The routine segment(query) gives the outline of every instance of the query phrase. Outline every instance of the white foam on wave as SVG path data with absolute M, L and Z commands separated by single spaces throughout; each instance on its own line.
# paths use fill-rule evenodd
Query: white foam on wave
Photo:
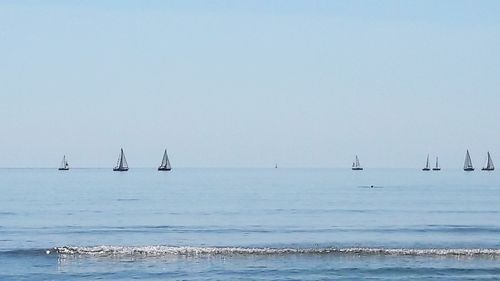
M 197 256 L 220 255 L 285 255 L 302 254 L 331 255 L 377 255 L 400 256 L 496 256 L 500 257 L 500 249 L 408 249 L 402 248 L 398 249 L 386 248 L 256 248 L 234 247 L 186 247 L 164 246 L 98 246 L 94 247 L 58 247 L 54 249 L 58 254 L 65 255 L 111 256 Z

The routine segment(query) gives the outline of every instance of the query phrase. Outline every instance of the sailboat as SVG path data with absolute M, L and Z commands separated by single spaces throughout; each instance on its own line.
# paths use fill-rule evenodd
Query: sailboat
M 278 164 L 276 163 L 275 165 L 275 169 L 277 169 L 278 168 Z
M 62 159 L 60 167 L 59 166 L 58 170 L 69 170 L 69 165 L 66 159 L 65 154 Z
M 360 164 L 358 156 L 356 154 L 355 159 L 355 160 L 352 165 L 352 170 L 363 170 L 363 169 Z
M 467 149 L 464 165 L 464 171 L 474 171 L 474 170 L 471 159 L 470 155 L 468 150 Z
M 121 148 L 120 154 L 118 159 L 117 164 L 113 169 L 113 171 L 128 171 L 128 164 L 123 151 L 123 148 Z
M 421 170 L 425 171 L 429 171 L 431 170 L 430 168 L 429 155 L 427 155 L 427 157 L 426 166 Z
M 436 171 L 440 171 L 441 169 L 439 165 L 438 157 L 436 155 L 436 160 L 435 167 L 431 170 Z
M 158 171 L 170 171 L 171 169 L 171 167 L 167 152 L 167 150 L 165 149 L 161 164 L 158 169 Z
M 485 166 L 481 169 L 484 171 L 493 171 L 495 168 L 491 157 L 489 151 L 487 154 L 487 158 Z

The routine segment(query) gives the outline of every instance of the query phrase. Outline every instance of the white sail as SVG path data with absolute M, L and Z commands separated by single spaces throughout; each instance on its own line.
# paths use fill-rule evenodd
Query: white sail
M 164 153 L 160 167 L 165 168 L 166 168 L 168 161 L 168 159 L 167 150 L 165 149 Z
M 464 165 L 464 170 L 472 170 L 474 169 L 473 166 L 470 155 L 468 150 L 467 149 Z
M 66 164 L 65 156 L 63 156 L 60 166 L 60 168 L 65 168 Z
M 66 159 L 65 155 L 64 155 L 61 162 L 59 169 L 62 170 L 69 169 L 69 165 Z
M 121 149 L 119 157 L 117 163 L 116 167 L 113 169 L 119 171 L 123 171 L 128 170 L 128 164 L 126 158 L 124 154 L 123 149 Z
M 436 159 L 435 168 L 434 169 L 438 170 L 439 168 L 440 170 L 438 158 L 437 156 Z
M 128 164 L 124 153 L 122 148 L 121 153 L 122 157 L 121 166 L 123 168 L 128 168 Z
M 429 171 L 432 169 L 430 169 L 429 154 L 427 156 L 426 163 L 425 167 L 421 170 L 425 171 Z
M 159 168 L 161 170 L 171 170 L 171 165 L 168 156 L 167 150 L 165 149 L 161 164 Z
M 115 169 L 118 169 L 119 168 L 121 164 L 120 165 L 121 159 L 121 151 L 120 153 L 117 161 L 117 165 L 116 163 Z
M 363 168 L 361 167 L 359 159 L 357 155 L 356 154 L 355 159 L 352 164 L 352 170 L 363 170 Z
M 484 167 L 483 170 L 494 170 L 495 168 L 490 154 L 488 151 L 487 155 L 487 159 Z
M 488 153 L 488 164 L 487 166 L 488 168 L 493 170 L 495 168 L 491 157 L 489 151 Z

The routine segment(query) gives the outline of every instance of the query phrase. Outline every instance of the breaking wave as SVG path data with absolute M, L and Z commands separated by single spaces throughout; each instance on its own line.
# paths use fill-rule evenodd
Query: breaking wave
M 203 256 L 218 255 L 222 256 L 241 255 L 370 255 L 393 256 L 481 256 L 500 257 L 500 249 L 422 249 L 402 248 L 398 249 L 388 248 L 305 248 L 257 248 L 235 247 L 187 247 L 165 246 L 96 246 L 94 247 L 57 247 L 51 250 L 46 251 L 47 254 L 56 253 L 62 255 L 105 256 L 132 256 L 143 257 L 152 256 L 156 257 L 167 256 Z

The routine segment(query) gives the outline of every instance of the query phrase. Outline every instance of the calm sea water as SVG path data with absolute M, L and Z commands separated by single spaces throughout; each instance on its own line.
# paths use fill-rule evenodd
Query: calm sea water
M 417 170 L 393 169 L 366 170 L 361 172 L 338 169 L 281 169 L 176 169 L 169 173 L 148 169 L 133 169 L 125 173 L 113 172 L 109 169 L 75 169 L 65 172 L 49 169 L 0 169 L 0 280 L 130 280 L 134 279 L 153 280 L 175 279 L 184 280 L 315 280 L 372 278 L 390 280 L 463 279 L 486 280 L 500 278 L 500 173 L 479 171 L 468 173 L 458 170 L 425 173 Z

